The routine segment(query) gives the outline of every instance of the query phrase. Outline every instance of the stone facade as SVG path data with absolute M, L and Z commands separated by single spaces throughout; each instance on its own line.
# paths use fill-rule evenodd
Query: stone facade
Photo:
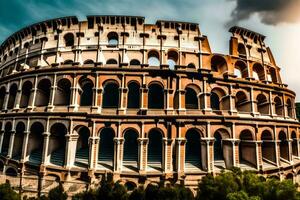
M 75 17 L 68 17 L 44 21 L 25 28 L 13 34 L 1 45 L 0 56 L 0 121 L 0 169 L 3 177 L 13 180 L 14 185 L 26 192 L 35 191 L 45 192 L 52 188 L 57 180 L 63 181 L 65 186 L 70 193 L 98 183 L 101 177 L 111 173 L 115 180 L 120 180 L 125 184 L 133 184 L 156 182 L 161 180 L 181 182 L 192 188 L 197 186 L 198 181 L 208 173 L 216 173 L 234 166 L 255 171 L 266 176 L 273 176 L 279 178 L 291 178 L 296 182 L 300 181 L 299 123 L 296 118 L 295 106 L 295 94 L 281 81 L 280 69 L 276 64 L 270 49 L 264 43 L 265 36 L 240 27 L 233 27 L 228 31 L 232 33 L 229 56 L 212 53 L 207 36 L 201 34 L 198 24 L 172 21 L 158 21 L 154 24 L 144 24 L 144 17 L 120 16 L 88 16 L 86 21 L 80 21 Z

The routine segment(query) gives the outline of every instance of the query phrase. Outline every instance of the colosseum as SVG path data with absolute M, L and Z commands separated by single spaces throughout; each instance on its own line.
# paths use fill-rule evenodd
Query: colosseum
M 87 16 L 87 20 L 81 21 L 76 17 L 72 16 L 43 21 L 26 27 L 15 33 L 2 43 L 0 51 L 0 160 L 1 182 L 8 178 L 14 186 L 24 192 L 45 192 L 61 181 L 70 193 L 98 183 L 101 178 L 109 174 L 129 187 L 163 180 L 183 183 L 191 188 L 195 188 L 202 177 L 209 173 L 216 174 L 225 169 L 239 167 L 243 170 L 253 170 L 264 176 L 271 176 L 280 179 L 288 178 L 300 183 L 300 132 L 295 110 L 295 93 L 287 88 L 281 79 L 280 72 L 270 49 L 264 42 L 266 36 L 238 26 L 230 28 L 229 55 L 212 53 L 207 37 L 201 33 L 198 24 L 185 22 L 157 20 L 155 24 L 146 24 L 144 17 L 134 16 Z

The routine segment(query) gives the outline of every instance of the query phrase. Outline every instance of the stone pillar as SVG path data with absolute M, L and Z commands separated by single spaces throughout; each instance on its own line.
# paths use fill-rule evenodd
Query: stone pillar
M 65 136 L 66 138 L 66 144 L 65 163 L 65 167 L 68 169 L 72 167 L 74 165 L 76 153 L 76 147 L 77 141 L 79 136 L 77 135 L 71 135 L 70 133 Z
M 128 89 L 124 87 L 125 88 L 121 88 L 119 89 L 120 93 L 119 105 L 118 112 L 120 114 L 124 114 L 126 113 L 127 101 L 127 97 Z
M 138 138 L 139 151 L 138 154 L 139 152 L 138 156 L 139 154 L 138 163 L 138 168 L 141 174 L 142 173 L 146 173 L 147 165 L 147 152 L 148 142 L 148 138 Z
M 124 138 L 114 138 L 114 167 L 113 165 L 114 172 L 116 172 L 120 173 L 122 170 L 123 154 L 123 146 Z
M 255 145 L 256 149 L 256 158 L 257 166 L 257 170 L 263 170 L 263 165 L 262 154 L 262 150 L 261 145 L 262 147 L 262 141 L 255 141 L 256 147 Z
M 162 140 L 163 146 L 162 150 L 163 150 L 162 168 L 163 172 L 167 173 L 173 170 L 171 169 L 172 163 L 172 144 L 173 140 L 172 139 L 164 138 Z
M 98 105 L 101 105 L 99 104 L 98 103 L 98 95 L 99 95 L 98 93 L 99 89 L 98 85 L 99 79 L 99 75 L 100 74 L 96 73 L 96 77 L 95 80 L 96 78 L 95 82 L 95 86 L 93 92 L 93 102 L 92 111 L 94 112 L 98 112 Z
M 4 100 L 3 106 L 3 110 L 6 111 L 7 109 L 8 102 L 9 98 L 9 89 L 10 85 L 8 82 L 7 86 Z
M 45 132 L 43 133 L 44 139 L 43 145 L 42 160 L 42 164 L 47 165 L 50 161 L 50 156 L 48 154 L 49 142 L 50 132 Z
M 71 89 L 71 97 L 70 95 L 71 102 L 69 108 L 73 111 L 77 111 L 78 109 L 79 103 L 78 105 L 78 100 L 79 92 L 80 88 L 78 82 L 76 81 L 78 81 L 76 76 L 74 76 L 73 80 L 73 84 L 70 89 Z
M 208 113 L 212 111 L 210 97 L 211 93 L 207 91 L 207 79 L 208 79 L 207 77 L 203 77 L 203 94 L 202 92 L 203 98 L 202 96 L 203 100 L 204 101 L 202 101 L 204 105 L 202 106 L 200 103 L 200 108 L 202 107 L 205 113 Z
M 178 92 L 178 109 L 179 113 L 185 113 L 186 110 L 185 105 L 185 92 L 186 92 L 183 88 L 182 90 L 181 83 L 181 77 L 179 77 L 178 84 L 179 85 Z
M 169 114 L 173 114 L 173 99 L 172 92 L 173 94 L 173 89 L 168 88 L 167 90 L 166 88 L 166 113 Z
M 21 162 L 24 162 L 28 161 L 27 151 L 28 147 L 28 143 L 30 132 L 31 131 L 24 131 L 23 144 L 22 149 Z
M 0 132 L 0 153 L 2 153 L 2 147 L 5 130 L 4 132 L 3 128 Z
M 22 79 L 20 79 L 18 87 L 18 91 L 17 92 L 15 101 L 14 110 L 18 110 L 20 108 L 20 104 L 22 93 Z
M 141 88 L 141 106 L 140 110 L 145 113 L 147 111 L 148 107 L 148 89 L 145 85 L 144 88 Z
M 293 164 L 293 156 L 292 158 L 293 154 L 292 147 L 292 141 L 294 140 L 290 139 L 287 139 L 288 143 L 288 156 L 289 154 L 288 158 L 290 163 Z
M 15 135 L 16 131 L 15 130 L 11 130 L 10 133 L 10 139 L 9 144 L 8 155 L 7 155 L 10 159 L 12 157 L 12 153 L 14 144 Z
M 100 138 L 98 137 L 90 137 L 89 140 L 89 169 L 95 169 L 97 167 L 98 159 L 98 149 Z
M 28 108 L 26 109 L 30 110 L 34 109 L 35 105 L 35 102 L 37 90 L 37 77 L 36 75 L 33 87 L 31 91 L 30 98 L 28 104 Z
M 230 103 L 229 107 L 231 116 L 232 114 L 236 114 L 237 112 L 235 105 L 235 97 L 232 93 L 232 85 L 230 85 L 229 88 L 229 101 Z
M 269 91 L 269 99 L 270 107 L 269 105 L 270 109 L 270 114 L 273 118 L 274 114 L 274 108 L 275 104 L 274 106 L 272 98 L 272 93 L 273 92 Z
M 201 138 L 201 150 L 202 154 L 201 159 L 202 157 L 202 162 L 205 161 L 205 163 L 202 163 L 202 167 L 203 169 L 208 171 L 208 173 L 212 172 L 214 168 L 214 160 L 213 156 L 214 154 L 213 150 L 214 138 L 210 138 L 209 137 L 205 138 Z M 206 159 L 203 159 L 204 158 Z
M 256 109 L 255 108 L 255 104 L 256 102 L 254 98 L 253 87 L 250 87 L 250 94 L 251 108 L 251 114 L 254 116 L 256 116 L 258 113 Z
M 175 139 L 176 151 L 176 170 L 178 174 L 178 176 L 180 176 L 184 175 L 185 167 L 185 149 L 186 139 L 184 138 L 177 138 Z
M 55 74 L 54 73 L 53 82 L 51 88 L 49 100 L 49 102 L 47 107 L 47 111 L 53 111 L 54 107 L 55 95 L 57 89 L 56 80 L 57 75 Z

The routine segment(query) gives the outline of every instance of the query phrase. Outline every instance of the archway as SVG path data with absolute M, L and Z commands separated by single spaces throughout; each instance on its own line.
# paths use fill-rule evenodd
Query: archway
M 175 69 L 175 65 L 177 65 L 178 57 L 178 53 L 175 51 L 169 51 L 167 55 L 168 57 L 167 62 L 169 66 L 169 69 L 173 70 Z
M 247 96 L 244 92 L 240 91 L 238 92 L 237 92 L 235 100 L 237 101 L 235 101 L 236 103 L 236 107 L 237 111 L 241 113 L 250 112 L 251 109 L 250 104 L 247 98 Z
M 32 87 L 32 83 L 30 81 L 26 81 L 23 85 L 22 87 L 22 91 L 20 103 L 20 108 L 24 108 L 28 107 L 31 93 Z
M 124 166 L 128 169 L 132 169 L 137 168 L 138 160 L 138 143 L 137 138 L 138 140 L 138 134 L 135 130 L 129 129 L 124 133 L 124 137 L 123 160 L 123 166 Z
M 4 131 L 4 134 L 2 144 L 1 154 L 5 156 L 9 155 L 8 154 L 8 152 L 10 144 L 10 140 L 12 128 L 12 124 L 9 122 L 7 123 L 6 123 Z
M 227 130 L 226 130 L 222 128 L 215 131 L 214 136 L 214 150 L 213 148 L 214 156 L 214 167 L 219 168 L 217 169 L 223 170 L 221 169 L 231 168 L 233 164 L 232 153 L 232 144 L 231 142 L 227 140 L 230 136 Z
M 38 84 L 36 93 L 35 104 L 37 106 L 47 106 L 49 102 L 50 94 L 51 83 L 50 80 L 46 79 L 42 79 Z
M 16 84 L 13 84 L 10 88 L 9 93 L 9 97 L 7 107 L 7 109 L 13 109 L 15 104 L 15 102 L 17 91 L 18 89 Z
M 161 132 L 160 131 L 156 129 L 153 129 L 149 132 L 148 137 L 149 141 L 148 144 L 148 168 L 151 169 L 155 169 L 160 170 L 162 167 L 163 150 L 162 145 L 163 145 L 162 140 L 163 137 Z
M 195 168 L 202 169 L 201 150 L 201 136 L 199 132 L 197 130 L 193 129 L 189 129 L 186 134 L 185 155 L 185 169 L 188 170 L 192 168 Z
M 119 87 L 117 83 L 113 82 L 108 82 L 110 83 L 105 84 L 103 94 L 103 100 L 102 107 L 105 108 L 118 108 L 119 106 Z
M 139 84 L 135 83 L 136 82 L 132 82 L 128 84 L 128 93 L 127 104 L 127 108 L 140 108 L 140 88 Z
M 5 87 L 1 87 L 0 92 L 0 109 L 1 111 L 4 107 L 4 101 L 6 93 L 6 91 Z
M 11 167 L 10 167 L 6 170 L 5 175 L 16 177 L 17 177 L 18 173 L 17 170 Z
M 279 134 L 278 138 L 280 141 L 280 158 L 286 161 L 289 161 L 289 143 L 287 139 L 286 134 L 285 132 L 281 131 Z
M 49 143 L 48 152 L 48 156 L 50 156 L 50 163 L 55 164 L 53 165 L 63 166 L 65 163 L 65 157 L 66 143 L 66 139 L 67 129 L 64 124 L 58 123 L 57 123 L 53 125 L 52 126 L 50 130 Z
M 67 79 L 61 79 L 58 83 L 55 95 L 55 99 L 54 104 L 57 106 L 68 106 L 70 104 L 71 88 L 71 84 L 69 80 Z
M 111 169 L 113 165 L 114 157 L 114 142 L 115 132 L 110 128 L 103 128 L 100 133 L 100 137 L 98 157 L 98 164 L 102 166 L 101 167 L 109 168 Z
M 23 141 L 24 136 L 25 126 L 23 122 L 19 122 L 16 127 L 16 131 L 14 141 L 12 155 L 12 159 L 16 160 L 20 160 L 21 158 L 22 153 Z
M 275 103 L 275 113 L 279 116 L 283 116 L 283 107 L 281 99 L 279 97 L 275 97 L 274 101 Z
M 150 51 L 148 54 L 148 62 L 149 66 L 160 66 L 159 53 L 156 51 Z
M 189 87 L 186 88 L 185 97 L 185 105 L 186 109 L 198 109 L 199 107 L 198 103 L 198 99 L 197 94 L 195 90 Z
M 44 128 L 42 124 L 38 122 L 36 122 L 31 126 L 30 131 L 28 142 L 29 145 L 27 145 L 27 155 L 25 156 L 29 155 L 29 161 L 31 164 L 38 165 L 41 163 L 42 157 L 43 147 L 44 139 L 43 135 L 44 131 Z
M 256 155 L 256 145 L 254 141 L 254 139 L 250 130 L 243 130 L 240 134 L 239 153 L 240 167 L 243 168 L 252 168 L 257 166 Z
M 211 58 L 211 67 L 212 71 L 217 72 L 221 75 L 228 71 L 228 68 L 226 60 L 225 61 L 224 57 L 217 55 L 216 55 Z
M 73 33 L 68 33 L 64 35 L 65 46 L 67 47 L 71 47 L 74 46 L 74 37 Z
M 267 166 L 271 164 L 272 165 L 276 165 L 276 161 L 275 146 L 276 145 L 273 139 L 271 132 L 267 131 L 269 130 L 264 130 L 262 133 L 261 137 L 262 143 L 261 148 L 263 149 L 261 150 L 262 154 L 263 163 L 266 167 Z
M 298 157 L 298 140 L 296 134 L 296 133 L 294 130 L 291 135 L 292 141 L 292 155 L 296 157 Z
M 257 105 L 257 110 L 260 114 L 264 115 L 268 115 L 269 114 L 270 106 L 270 105 L 265 95 L 263 94 L 259 94 L 256 99 Z
M 261 81 L 265 80 L 265 75 L 264 68 L 261 64 L 257 63 L 255 63 L 252 68 L 252 76 L 255 80 L 259 80 Z
M 86 78 L 85 78 L 80 81 L 81 92 L 80 93 L 80 106 L 92 106 L 93 102 L 93 89 L 94 85 L 92 81 L 90 79 Z
M 79 128 L 78 132 L 78 136 L 79 136 L 77 140 L 76 150 L 75 161 L 75 165 L 85 167 L 87 167 L 89 163 L 89 142 L 90 132 L 88 128 L 84 126 L 83 126 Z
M 158 84 L 154 83 L 149 86 L 148 97 L 148 108 L 153 109 L 163 109 L 164 107 L 164 91 L 163 87 Z

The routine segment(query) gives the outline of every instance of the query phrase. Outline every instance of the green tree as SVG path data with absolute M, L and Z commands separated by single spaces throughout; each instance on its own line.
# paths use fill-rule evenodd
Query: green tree
M 144 191 L 143 187 L 138 187 L 140 188 L 135 189 L 130 195 L 128 199 L 131 200 L 144 200 L 145 198 L 145 189 Z
M 49 200 L 65 200 L 67 199 L 67 195 L 61 183 L 58 183 L 60 184 L 56 187 L 50 190 L 48 196 Z
M 10 183 L 8 182 L 5 183 L 0 185 L 0 200 L 19 200 L 20 198 L 20 197 L 11 187 Z

